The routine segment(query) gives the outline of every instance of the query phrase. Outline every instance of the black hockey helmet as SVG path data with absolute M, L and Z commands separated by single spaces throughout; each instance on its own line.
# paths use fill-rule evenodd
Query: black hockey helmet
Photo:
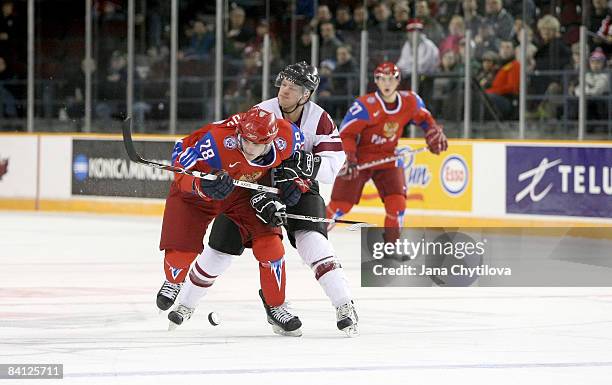
M 317 68 L 308 64 L 304 61 L 298 63 L 287 65 L 277 76 L 275 82 L 275 87 L 280 87 L 283 79 L 285 79 L 297 85 L 302 86 L 312 94 L 317 88 L 320 82 L 320 77 Z

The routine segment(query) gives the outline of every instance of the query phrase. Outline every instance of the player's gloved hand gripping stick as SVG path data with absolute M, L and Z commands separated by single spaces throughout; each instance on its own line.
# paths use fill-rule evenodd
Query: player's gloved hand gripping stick
M 397 161 L 403 161 L 407 155 L 411 156 L 424 151 L 428 150 L 428 147 L 423 147 L 415 149 L 411 149 L 407 147 L 403 147 L 396 150 L 396 155 L 383 158 L 373 161 L 361 164 L 355 166 L 355 169 L 358 171 L 371 168 L 379 165 Z M 344 168 L 339 172 L 338 176 L 343 176 L 348 174 L 347 170 L 348 169 Z

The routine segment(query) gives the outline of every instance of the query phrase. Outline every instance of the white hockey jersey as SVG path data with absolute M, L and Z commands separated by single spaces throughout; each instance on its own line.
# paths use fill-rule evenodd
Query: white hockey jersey
M 321 164 L 319 170 L 315 179 L 319 182 L 329 184 L 333 183 L 345 160 L 346 156 L 343 150 L 342 144 L 337 127 L 327 112 L 317 104 L 310 101 L 304 105 L 304 108 L 300 120 L 293 123 L 300 127 L 304 134 L 304 150 L 311 152 L 321 157 Z M 259 107 L 267 111 L 274 113 L 277 118 L 284 118 L 277 98 L 273 98 L 264 101 L 258 104 Z

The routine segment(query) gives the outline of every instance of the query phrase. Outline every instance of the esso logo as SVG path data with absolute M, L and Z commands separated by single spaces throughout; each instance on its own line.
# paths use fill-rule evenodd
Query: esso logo
M 451 155 L 445 159 L 441 167 L 440 177 L 442 186 L 447 193 L 454 197 L 462 194 L 465 190 L 467 186 L 469 178 L 469 172 L 466 161 L 459 155 Z

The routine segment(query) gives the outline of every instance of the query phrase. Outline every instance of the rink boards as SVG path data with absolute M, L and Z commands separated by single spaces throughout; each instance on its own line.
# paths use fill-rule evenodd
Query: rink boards
M 439 156 L 424 152 L 406 158 L 403 163 L 407 187 L 407 225 L 422 226 L 458 226 L 593 225 L 612 224 L 612 145 L 607 142 L 451 140 L 448 151 Z M 163 201 L 173 174 L 135 164 L 128 160 L 119 135 L 0 134 L 0 209 L 74 211 L 160 215 L 163 211 Z M 384 209 L 374 185 L 367 184 L 360 202 L 348 217 L 383 224 Z M 137 148 L 146 158 L 168 163 L 175 138 L 167 136 L 138 136 Z M 422 140 L 402 140 L 400 145 L 415 149 L 423 146 Z M 322 194 L 328 199 L 332 187 L 322 185 Z

